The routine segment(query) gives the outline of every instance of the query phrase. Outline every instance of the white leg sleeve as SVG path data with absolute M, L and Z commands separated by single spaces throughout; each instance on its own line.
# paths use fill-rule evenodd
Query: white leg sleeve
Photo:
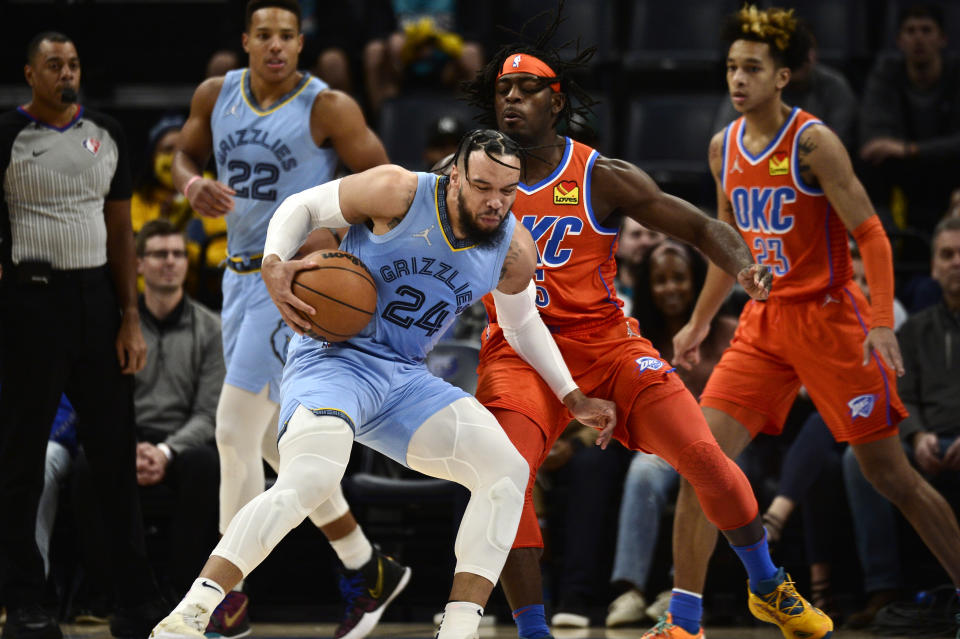
M 284 536 L 301 522 L 312 511 L 329 499 L 330 495 L 339 484 L 349 459 L 353 441 L 353 432 L 344 420 L 330 416 L 317 416 L 300 405 L 294 413 L 279 447 L 280 463 L 277 481 L 270 489 L 257 496 L 240 510 L 230 523 L 223 537 L 212 554 L 225 558 L 239 568 L 245 577 L 261 562 Z
M 277 404 L 269 400 L 269 389 L 266 385 L 258 394 L 224 383 L 218 403 L 216 419 L 216 441 L 219 453 L 221 474 L 219 513 L 219 529 L 222 534 L 239 509 L 264 490 L 264 476 L 261 458 L 261 443 L 277 410 Z
M 307 516 L 318 529 L 338 519 L 349 512 L 349 506 L 345 499 L 341 487 L 338 485 L 329 499 Z M 277 410 L 265 431 L 261 445 L 262 457 L 275 472 L 279 469 L 279 452 L 277 446 L 278 425 L 280 409 L 277 405 Z
M 457 400 L 432 416 L 417 429 L 408 446 L 407 463 L 411 468 L 428 475 L 461 483 L 471 491 L 471 497 L 460 525 L 455 547 L 457 562 L 456 571 L 477 574 L 496 584 L 515 537 L 520 518 L 529 471 L 527 463 L 512 444 L 494 417 L 471 396 Z

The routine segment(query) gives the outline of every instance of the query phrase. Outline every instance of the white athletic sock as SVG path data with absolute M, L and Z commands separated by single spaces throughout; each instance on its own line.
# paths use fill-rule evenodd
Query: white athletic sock
M 201 633 L 205 631 L 211 615 L 215 609 L 225 597 L 224 589 L 218 584 L 209 578 L 197 578 L 184 598 L 176 607 L 173 612 L 182 614 L 185 622 L 197 629 Z
M 371 559 L 373 550 L 372 546 L 364 534 L 359 524 L 350 533 L 339 539 L 329 542 L 336 553 L 338 557 L 347 569 L 354 570 L 358 569 L 364 565 Z
M 472 639 L 477 635 L 480 621 L 483 614 L 483 608 L 476 603 L 461 601 L 452 601 L 447 603 L 436 639 Z
M 243 592 L 243 588 L 245 583 L 245 580 L 240 580 L 237 584 L 232 590 L 232 591 L 237 592 Z

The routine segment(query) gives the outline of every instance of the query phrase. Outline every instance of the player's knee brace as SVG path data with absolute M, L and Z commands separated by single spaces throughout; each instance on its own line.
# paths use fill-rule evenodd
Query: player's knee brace
M 696 441 L 683 448 L 678 455 L 678 471 L 693 487 L 696 492 L 702 508 L 707 518 L 721 530 L 730 530 L 747 524 L 757 516 L 757 503 L 748 481 L 739 468 L 722 450 L 716 442 Z
M 261 562 L 277 543 L 312 511 L 326 501 L 338 486 L 349 458 L 354 435 L 347 423 L 336 417 L 314 415 L 302 407 L 298 407 L 280 444 L 280 466 L 278 478 L 273 486 L 244 506 L 230 524 L 223 538 L 213 554 L 226 558 L 233 563 L 246 575 Z

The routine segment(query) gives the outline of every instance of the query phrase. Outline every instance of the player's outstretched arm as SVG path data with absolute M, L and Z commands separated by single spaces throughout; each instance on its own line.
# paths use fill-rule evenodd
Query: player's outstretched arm
M 549 331 L 544 324 L 535 305 L 536 294 L 532 278 L 536 267 L 536 247 L 528 230 L 523 225 L 517 224 L 501 272 L 499 285 L 493 292 L 498 322 L 508 342 L 521 358 L 532 366 L 579 421 L 600 431 L 596 443 L 606 449 L 617 421 L 615 406 L 611 401 L 588 397 L 581 391 L 572 377 Z
M 343 92 L 335 90 L 326 90 L 318 94 L 311 113 L 311 129 L 318 146 L 325 144 L 329 141 L 339 157 L 351 171 L 360 172 L 389 162 L 387 154 L 381 141 L 368 125 L 359 106 L 353 98 Z
M 797 167 L 804 179 L 816 181 L 841 220 L 854 237 L 863 259 L 865 273 L 871 293 L 871 328 L 864 343 L 863 364 L 868 365 L 872 351 L 878 352 L 886 364 L 900 376 L 904 374 L 903 362 L 893 327 L 894 279 L 890 243 L 864 188 L 854 173 L 848 154 L 838 137 L 825 125 L 812 125 L 803 131 L 798 142 Z
M 178 137 L 177 149 L 172 164 L 172 175 L 175 187 L 186 196 L 193 210 L 206 217 L 219 217 L 233 210 L 233 197 L 235 191 L 223 183 L 202 176 L 202 171 L 208 160 L 212 149 L 212 131 L 210 119 L 223 83 L 223 77 L 209 78 L 198 86 L 191 101 L 190 114 Z
M 291 260 L 311 232 L 320 228 L 336 228 L 368 222 L 390 229 L 403 219 L 416 193 L 418 179 L 416 174 L 394 165 L 384 165 L 340 179 L 325 183 L 287 197 L 275 211 L 268 226 L 262 265 L 263 280 L 282 317 L 293 330 L 301 334 L 310 329 L 309 323 L 297 314 L 297 308 L 311 316 L 315 310 L 292 294 L 292 282 L 298 271 L 314 268 L 318 265 L 308 260 Z

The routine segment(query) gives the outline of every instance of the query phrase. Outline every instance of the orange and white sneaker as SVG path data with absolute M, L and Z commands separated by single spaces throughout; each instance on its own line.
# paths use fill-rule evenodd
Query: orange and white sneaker
M 641 639 L 706 639 L 702 627 L 696 634 L 692 634 L 680 626 L 676 625 L 672 622 L 672 614 L 668 612 L 659 618 L 658 623 L 644 634 Z
M 748 605 L 751 613 L 759 620 L 777 625 L 786 639 L 825 639 L 832 636 L 834 627 L 832 620 L 823 612 L 809 603 L 797 592 L 794 583 L 781 567 L 770 581 L 779 582 L 773 591 L 765 595 L 757 595 L 748 587 Z

